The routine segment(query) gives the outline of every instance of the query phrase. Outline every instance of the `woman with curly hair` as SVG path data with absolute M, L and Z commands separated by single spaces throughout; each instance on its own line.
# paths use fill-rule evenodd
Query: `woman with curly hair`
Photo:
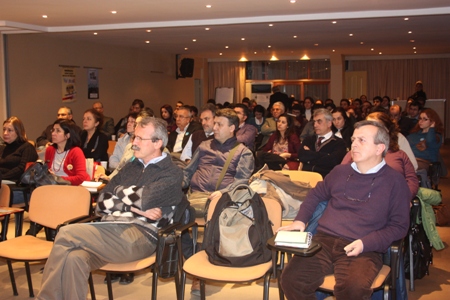
M 411 131 L 407 138 L 414 154 L 418 162 L 419 169 L 423 169 L 428 170 L 430 163 L 433 162 L 438 161 L 439 150 L 443 142 L 443 137 L 444 129 L 443 124 L 438 114 L 433 109 L 429 108 L 422 111 L 419 116 L 418 122 L 414 128 Z
M 298 159 L 298 151 L 301 145 L 299 138 L 295 133 L 294 119 L 286 114 L 282 114 L 278 119 L 277 124 L 277 129 L 270 137 L 267 143 L 262 150 L 257 152 L 256 159 L 257 170 L 266 163 L 271 170 L 281 170 L 282 168 L 292 170 L 297 170 L 299 165 Z

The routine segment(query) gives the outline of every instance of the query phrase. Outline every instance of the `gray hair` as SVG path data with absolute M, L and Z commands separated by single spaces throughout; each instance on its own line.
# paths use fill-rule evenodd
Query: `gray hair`
M 387 128 L 382 124 L 380 122 L 368 120 L 362 120 L 364 121 L 357 122 L 354 126 L 355 130 L 365 126 L 372 125 L 370 126 L 374 126 L 377 128 L 377 132 L 374 138 L 374 144 L 378 145 L 379 144 L 383 144 L 385 145 L 385 149 L 382 154 L 382 157 L 386 157 L 385 156 L 389 148 L 390 141 L 389 132 Z
M 333 118 L 332 114 L 331 113 L 328 109 L 324 108 L 318 108 L 320 109 L 315 109 L 313 113 L 313 117 L 315 117 L 322 114 L 325 116 L 326 121 L 332 122 Z
M 166 146 L 168 142 L 167 122 L 165 120 L 148 116 L 142 116 L 144 117 L 140 117 L 135 121 L 137 121 L 136 126 L 140 126 L 140 127 L 144 128 L 150 124 L 154 127 L 154 133 L 152 137 L 151 136 L 152 140 L 154 138 L 162 141 L 163 145 L 162 143 L 161 151 L 163 151 Z
M 190 107 L 186 106 L 182 106 L 178 108 L 178 111 L 183 110 L 188 112 L 189 113 L 189 117 L 192 118 L 192 113 L 190 109 Z M 181 102 L 180 100 L 179 102 Z
M 272 107 L 276 105 L 279 106 L 280 106 L 280 107 L 283 112 L 283 114 L 286 110 L 285 106 L 284 106 L 283 102 L 279 101 L 277 102 L 275 102 Z

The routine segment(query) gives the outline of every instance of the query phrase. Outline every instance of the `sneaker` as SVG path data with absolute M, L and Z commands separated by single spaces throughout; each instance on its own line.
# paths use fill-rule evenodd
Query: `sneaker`
M 134 273 L 126 273 L 128 274 L 124 274 L 121 276 L 119 284 L 123 285 L 127 285 L 133 282 L 134 280 Z
M 119 281 L 120 277 L 121 279 L 121 274 L 110 274 L 111 282 L 112 283 Z M 104 282 L 104 284 L 107 284 L 107 277 L 105 277 Z
M 197 278 L 193 278 L 191 289 L 191 294 L 197 296 L 201 297 L 200 286 L 200 280 Z

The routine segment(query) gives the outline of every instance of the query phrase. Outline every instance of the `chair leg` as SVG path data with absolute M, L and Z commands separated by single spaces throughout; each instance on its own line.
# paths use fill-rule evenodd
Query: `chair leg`
M 153 269 L 152 288 L 152 300 L 156 300 L 157 298 L 157 288 L 158 278 L 158 274 L 156 270 L 156 265 Z
M 92 272 L 91 274 L 90 272 L 88 280 L 91 297 L 91 300 L 96 300 L 94 285 L 92 276 Z
M 179 300 L 184 300 L 185 290 L 186 274 L 182 269 L 180 279 L 181 279 L 180 286 L 179 297 L 180 295 Z
M 409 235 L 409 265 L 410 271 L 409 269 L 410 281 L 410 291 L 414 291 L 415 290 L 414 281 L 414 269 L 413 254 L 412 247 L 412 241 L 413 237 L 411 232 Z
M 13 271 L 12 264 L 11 260 L 7 260 L 8 267 L 10 278 L 14 296 L 18 296 L 17 285 L 16 287 L 15 277 Z
M 180 298 L 180 292 L 181 288 L 180 283 L 180 275 L 178 270 L 175 274 L 174 278 L 175 283 L 176 295 L 177 298 L 175 299 L 179 300 Z M 156 299 L 157 298 L 153 299 L 156 300 Z
M 111 279 L 111 274 L 107 272 L 106 275 L 107 282 L 108 298 L 109 300 L 113 300 L 113 295 Z
M 280 300 L 284 300 L 285 298 L 284 293 L 281 286 L 281 270 L 277 270 L 278 274 L 277 277 L 277 281 L 279 294 L 279 298 Z
M 29 291 L 30 298 L 34 298 L 34 293 L 32 283 L 31 274 L 29 264 L 28 262 L 25 262 L 25 267 L 27 279 Z
M 200 286 L 201 300 L 205 300 L 205 282 L 204 280 L 200 280 Z
M 269 287 L 270 283 L 271 271 L 267 271 L 264 277 L 264 290 L 263 299 L 265 300 L 269 300 Z

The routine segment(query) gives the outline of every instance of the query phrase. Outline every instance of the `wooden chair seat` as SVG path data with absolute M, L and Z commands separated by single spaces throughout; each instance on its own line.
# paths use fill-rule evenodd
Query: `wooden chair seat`
M 0 257 L 4 257 L 12 260 L 25 261 L 36 261 L 43 260 L 47 259 L 50 253 L 53 246 L 53 242 L 49 241 L 29 235 L 26 235 L 19 238 L 8 240 L 8 243 L 2 243 L 0 250 Z
M 137 260 L 131 262 L 123 263 L 109 263 L 106 265 L 100 268 L 101 271 L 110 272 L 126 273 L 130 273 L 138 271 L 147 268 L 155 263 L 156 259 L 156 254 L 154 254 L 149 257 L 143 259 Z

